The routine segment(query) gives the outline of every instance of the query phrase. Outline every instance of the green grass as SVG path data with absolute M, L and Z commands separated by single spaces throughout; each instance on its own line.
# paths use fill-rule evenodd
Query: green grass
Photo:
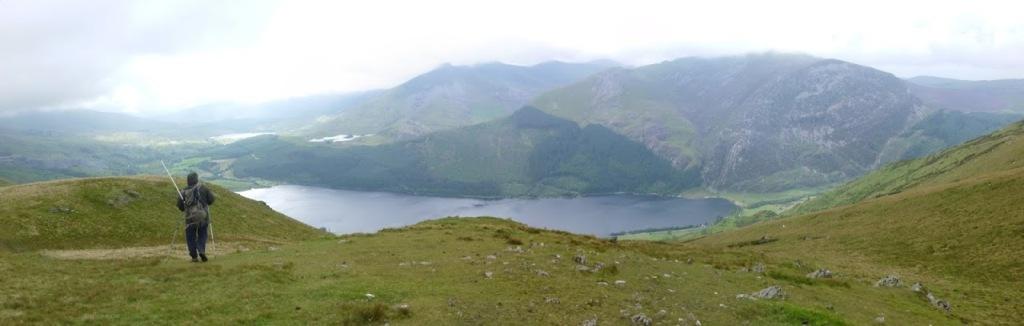
M 877 279 L 888 274 L 902 275 L 905 283 L 922 282 L 942 298 L 948 299 L 953 303 L 955 316 L 977 323 L 1014 323 L 1016 317 L 1024 313 L 1024 305 L 1010 299 L 1024 290 L 1016 276 L 1024 274 L 1024 265 L 1017 256 L 1024 248 L 1020 235 L 1024 230 L 1024 204 L 1017 197 L 1024 192 L 1024 168 L 979 176 L 948 184 L 917 187 L 897 194 L 811 214 L 761 223 L 697 240 L 689 245 L 750 253 L 785 261 L 810 261 L 846 276 L 865 279 Z M 765 236 L 779 240 L 755 246 L 736 246 Z
M 181 214 L 175 206 L 176 196 L 174 188 L 166 177 L 113 177 L 105 178 L 75 179 L 18 185 L 0 188 L 0 221 L 5 227 L 0 230 L 0 248 L 17 251 L 40 249 L 79 248 L 109 248 L 165 244 L 171 239 L 173 233 L 181 224 Z M 312 238 L 324 233 L 276 212 L 264 204 L 248 199 L 215 185 L 209 185 L 218 198 L 211 210 L 217 236 L 224 241 L 256 240 L 265 241 L 288 241 Z M 181 178 L 178 185 L 185 184 Z
M 14 183 L 6 179 L 0 178 L 0 187 L 8 186 L 14 184 Z
M 192 264 L 180 259 L 132 258 L 117 260 L 59 260 L 34 252 L 0 254 L 0 274 L 6 285 L 0 292 L 0 324 L 42 323 L 157 324 L 203 323 L 284 324 L 578 324 L 595 317 L 601 324 L 627 324 L 631 316 L 642 313 L 660 324 L 693 324 L 697 320 L 709 325 L 750 323 L 783 325 L 804 322 L 819 325 L 868 323 L 881 312 L 893 324 L 957 324 L 956 320 L 948 318 L 907 291 L 882 291 L 863 281 L 852 281 L 850 288 L 785 283 L 735 268 L 739 264 L 762 259 L 756 256 L 706 252 L 681 245 L 644 242 L 618 242 L 530 228 L 513 222 L 491 218 L 448 218 L 368 235 L 354 235 L 261 248 L 214 257 L 209 264 Z M 737 294 L 754 292 L 774 284 L 781 284 L 788 295 L 783 301 L 736 299 Z M 599 273 L 579 272 L 571 257 L 585 254 L 591 268 L 599 262 L 609 267 Z M 521 241 L 522 252 L 511 251 L 510 239 Z M 768 261 L 769 268 L 777 268 L 782 262 Z M 616 280 L 626 281 L 622 286 L 613 285 Z

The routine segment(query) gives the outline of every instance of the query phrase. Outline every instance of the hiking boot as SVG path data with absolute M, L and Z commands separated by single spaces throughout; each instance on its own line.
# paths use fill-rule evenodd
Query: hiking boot
M 205 254 L 201 254 L 199 255 L 200 257 L 202 262 L 207 262 L 208 260 L 207 256 Z

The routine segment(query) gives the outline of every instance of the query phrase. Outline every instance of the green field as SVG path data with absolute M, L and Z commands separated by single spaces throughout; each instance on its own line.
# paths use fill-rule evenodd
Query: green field
M 870 277 L 845 277 L 830 282 L 791 277 L 805 272 L 787 263 L 743 253 L 707 252 L 674 245 L 645 242 L 617 242 L 535 229 L 504 220 L 489 218 L 450 218 L 370 235 L 356 235 L 270 246 L 253 246 L 213 257 L 211 263 L 195 264 L 182 259 L 158 257 L 99 260 L 79 258 L 53 258 L 53 253 L 28 252 L 3 254 L 0 273 L 6 281 L 0 319 L 5 324 L 38 323 L 91 323 L 110 324 L 169 323 L 406 324 L 577 324 L 596 319 L 600 324 L 623 324 L 641 313 L 658 324 L 740 324 L 745 322 L 786 325 L 807 322 L 817 325 L 865 324 L 881 315 L 894 324 L 958 324 L 908 291 L 875 288 Z M 779 284 L 787 294 L 784 300 L 737 299 L 738 294 L 755 292 Z M 742 271 L 741 267 L 763 260 L 774 273 L 764 274 Z M 598 272 L 581 271 L 572 258 L 586 255 L 588 269 L 604 265 Z

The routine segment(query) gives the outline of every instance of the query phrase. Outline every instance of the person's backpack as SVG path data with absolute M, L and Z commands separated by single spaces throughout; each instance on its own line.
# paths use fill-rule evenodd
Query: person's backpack
M 184 206 L 184 215 L 188 224 L 198 224 L 207 223 L 209 220 L 208 205 L 202 197 L 201 185 L 198 184 L 190 188 L 184 190 L 182 194 Z

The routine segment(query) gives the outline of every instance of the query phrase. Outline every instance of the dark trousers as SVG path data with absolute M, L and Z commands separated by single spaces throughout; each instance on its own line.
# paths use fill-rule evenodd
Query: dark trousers
M 185 230 L 186 241 L 188 246 L 189 254 L 192 258 L 196 258 L 201 254 L 205 255 L 206 244 L 208 237 L 208 223 L 198 223 L 196 224 L 188 224 Z

